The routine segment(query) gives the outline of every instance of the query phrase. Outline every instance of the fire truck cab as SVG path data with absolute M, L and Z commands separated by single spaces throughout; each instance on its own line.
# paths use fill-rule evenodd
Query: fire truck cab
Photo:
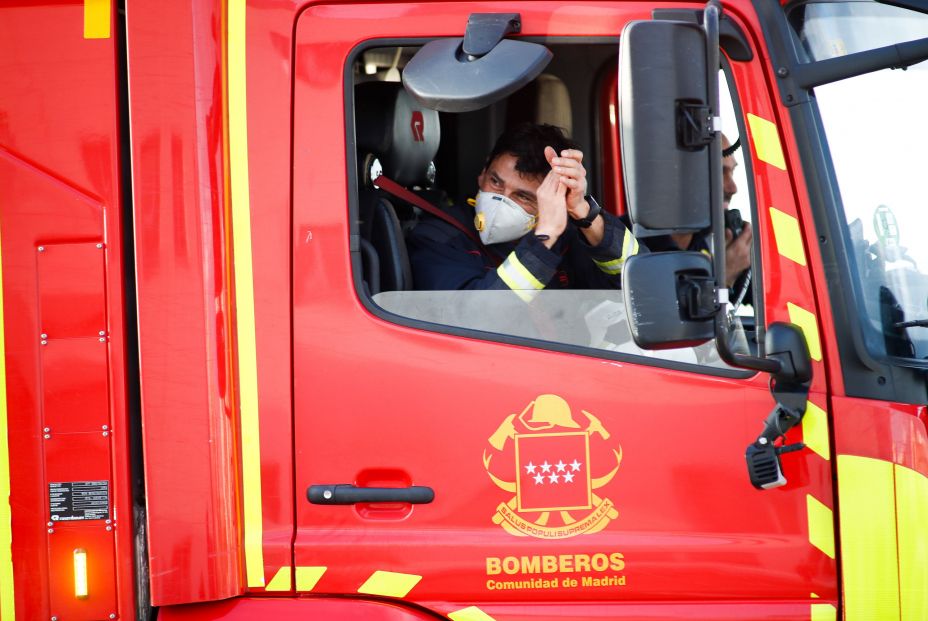
M 36 2 L 0 6 L 0 616 L 5 620 L 422 619 L 845 620 L 928 619 L 928 411 L 928 253 L 918 237 L 925 224 L 928 64 L 928 10 L 922 1 L 500 2 L 225 0 L 184 3 Z M 429 291 L 416 284 L 414 230 L 453 205 L 467 210 L 498 134 L 522 122 L 557 125 L 582 146 L 590 196 L 629 227 L 620 258 L 595 267 L 622 280 L 622 289 L 549 288 L 507 255 L 495 266 L 506 289 Z M 726 240 L 752 234 L 750 267 L 733 288 L 725 282 Z M 654 238 L 703 235 L 705 251 L 646 252 Z M 736 193 L 722 189 L 722 134 L 733 147 Z

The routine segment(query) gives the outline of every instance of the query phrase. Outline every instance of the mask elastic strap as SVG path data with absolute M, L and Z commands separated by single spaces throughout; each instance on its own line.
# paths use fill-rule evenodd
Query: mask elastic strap
M 464 234 L 476 244 L 478 248 L 494 261 L 498 266 L 502 262 L 501 258 L 485 246 L 476 234 L 450 215 L 384 175 L 380 175 L 372 181 L 374 185 L 395 197 L 413 205 L 453 226 Z

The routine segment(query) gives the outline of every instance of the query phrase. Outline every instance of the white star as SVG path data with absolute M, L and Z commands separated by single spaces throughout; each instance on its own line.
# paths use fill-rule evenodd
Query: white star
M 541 467 L 543 472 L 549 472 L 551 468 L 551 464 L 550 464 L 546 461 L 542 463 L 540 467 Z
M 574 472 L 576 472 L 580 470 L 582 464 L 575 459 L 571 464 L 569 464 Z
M 555 474 L 550 474 L 548 478 L 550 482 L 555 484 L 558 483 L 559 477 L 559 475 Z
M 557 469 L 558 472 L 564 472 L 566 468 L 567 464 L 564 464 L 562 460 L 558 460 L 560 461 L 555 465 Z
M 534 478 L 536 484 L 543 484 L 544 480 L 544 476 L 543 475 L 539 473 Z
M 565 473 L 563 476 L 565 482 L 569 482 L 568 483 L 573 481 L 575 475 L 571 473 Z
M 535 471 L 537 467 L 530 461 L 525 467 L 528 474 L 534 474 Z

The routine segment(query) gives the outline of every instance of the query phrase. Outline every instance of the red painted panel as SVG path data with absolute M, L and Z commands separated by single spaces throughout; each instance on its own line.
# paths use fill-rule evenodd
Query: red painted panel
M 349 599 L 314 598 L 310 599 L 246 599 L 242 598 L 207 604 L 164 607 L 159 610 L 159 621 L 212 621 L 220 619 L 224 621 L 262 621 L 268 619 L 279 621 L 302 621 L 320 619 L 335 621 L 347 620 L 382 621 L 426 621 L 435 619 L 434 615 L 395 603 Z
M 839 454 L 853 455 L 889 461 L 917 471 L 928 477 L 928 434 L 924 420 L 920 416 L 924 410 L 924 406 L 894 403 L 844 397 L 833 397 L 832 402 L 835 423 L 834 428 L 836 449 Z
M 238 529 L 236 431 L 231 364 L 229 266 L 227 262 L 226 196 L 223 163 L 223 109 L 222 38 L 227 30 L 222 15 L 225 2 L 133 3 L 126 8 L 129 64 L 133 75 L 129 98 L 132 131 L 132 169 L 142 413 L 143 417 L 151 598 L 155 605 L 220 599 L 241 593 L 241 536 Z
M 57 435 L 52 433 L 50 438 L 44 440 L 46 463 L 45 477 L 46 483 L 61 482 L 110 480 L 110 436 L 103 436 L 103 432 L 65 434 Z
M 301 14 L 297 29 L 294 106 L 294 171 L 293 214 L 294 389 L 297 519 L 295 564 L 328 566 L 317 592 L 355 594 L 374 568 L 423 576 L 406 598 L 446 613 L 450 602 L 463 600 L 493 610 L 494 618 L 529 619 L 548 601 L 552 617 L 622 617 L 617 601 L 638 602 L 629 618 L 664 618 L 808 619 L 810 590 L 832 603 L 839 596 L 835 561 L 808 542 L 808 495 L 832 507 L 831 465 L 810 451 L 784 456 L 788 486 L 769 492 L 753 490 L 747 480 L 743 455 L 773 405 L 765 376 L 733 379 L 553 352 L 408 329 L 373 316 L 359 303 L 349 265 L 348 193 L 341 164 L 346 157 L 343 70 L 353 45 L 380 37 L 457 36 L 473 5 L 424 4 L 313 7 Z M 623 454 L 619 473 L 596 494 L 612 502 L 617 513 L 604 528 L 566 538 L 518 535 L 503 528 L 514 493 L 487 477 L 488 439 L 510 415 L 544 392 L 564 396 L 577 418 L 583 409 L 597 416 Z M 417 507 L 401 522 L 376 522 L 353 508 L 309 505 L 302 494 L 313 483 L 356 482 L 357 473 L 374 469 L 402 469 L 415 484 L 434 488 L 435 502 Z M 649 17 L 650 6 L 640 3 L 486 3 L 476 5 L 484 11 L 520 10 L 524 35 L 615 35 L 628 19 Z M 528 579 L 551 577 L 531 570 L 533 557 L 565 555 L 571 559 L 623 553 L 624 567 L 595 575 L 626 580 L 561 588 L 533 586 Z M 786 302 L 817 309 L 807 271 L 791 268 L 766 246 L 773 274 L 764 287 L 768 320 L 787 318 Z M 758 204 L 794 208 L 789 174 L 762 169 L 756 162 Z M 745 109 L 770 117 L 770 101 L 759 59 L 740 70 L 739 88 L 755 90 Z M 527 557 L 529 569 L 512 575 L 493 573 L 493 559 Z M 827 386 L 824 364 L 818 362 L 812 400 L 825 403 Z M 553 527 L 572 518 L 552 512 L 528 517 Z M 560 579 L 574 577 L 560 569 L 550 574 Z M 507 588 L 505 582 L 521 580 L 522 589 Z
M 114 560 L 114 533 L 107 530 L 101 522 L 88 522 L 66 528 L 56 528 L 48 536 L 49 560 L 49 575 L 48 580 L 51 615 L 63 621 L 94 621 L 108 619 L 116 610 L 116 582 Z M 75 597 L 75 572 L 74 553 L 77 549 L 86 553 L 87 597 Z
M 36 253 L 38 266 L 40 322 L 42 333 L 53 339 L 86 336 L 99 336 L 101 331 L 105 331 L 104 251 L 102 243 L 91 242 L 74 244 L 46 244 L 39 246 Z
M 97 425 L 101 398 L 105 400 L 107 424 L 121 431 L 107 444 L 93 446 L 101 455 L 76 454 L 69 458 L 78 466 L 87 461 L 108 460 L 103 480 L 112 472 L 111 502 L 113 511 L 128 516 L 131 511 L 125 365 L 125 318 L 123 292 L 117 39 L 83 39 L 84 2 L 0 2 L 0 189 L 0 231 L 2 238 L 8 407 L 13 525 L 13 558 L 17 619 L 46 619 L 50 618 L 47 539 L 48 499 L 45 465 L 46 447 L 54 461 L 65 440 L 60 431 L 79 428 L 86 413 L 88 424 Z M 107 358 L 104 384 L 86 365 L 99 369 L 99 358 L 88 359 L 67 343 L 44 360 L 40 338 L 51 311 L 52 340 L 82 334 L 89 338 L 106 329 L 109 343 L 101 345 Z M 130 527 L 115 532 L 119 610 L 134 609 L 133 539 Z M 65 386 L 69 384 L 76 407 L 49 442 L 43 438 L 44 412 L 61 412 L 57 391 Z M 64 374 L 69 356 L 75 366 L 75 383 L 58 376 L 47 385 L 43 373 Z M 56 293 L 44 298 L 39 289 L 49 285 Z M 48 255 L 38 252 L 39 246 L 50 249 Z M 90 290 L 95 301 L 86 303 Z
M 107 343 L 100 341 L 106 337 L 92 336 L 87 338 L 65 339 L 50 339 L 41 349 L 43 401 L 42 426 L 55 435 L 83 431 L 101 431 L 110 424 L 108 401 Z

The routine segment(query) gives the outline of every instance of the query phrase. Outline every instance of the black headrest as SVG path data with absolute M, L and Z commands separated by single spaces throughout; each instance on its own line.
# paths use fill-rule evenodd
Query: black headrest
M 359 155 L 372 154 L 379 159 L 385 175 L 404 186 L 421 185 L 426 181 L 430 163 L 437 153 L 440 141 L 439 115 L 437 111 L 422 107 L 411 98 L 399 82 L 369 82 L 358 85 L 355 90 L 356 134 Z

